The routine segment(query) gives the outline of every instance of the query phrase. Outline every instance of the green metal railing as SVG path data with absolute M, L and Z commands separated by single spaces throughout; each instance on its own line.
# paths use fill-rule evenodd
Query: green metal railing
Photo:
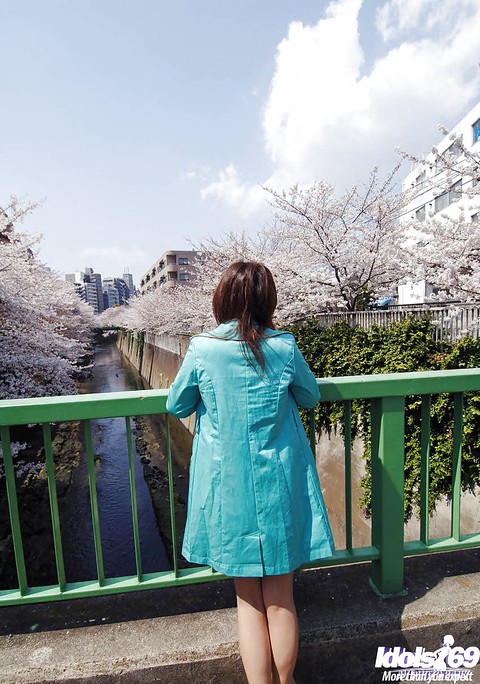
M 224 577 L 207 567 L 179 569 L 177 557 L 172 465 L 168 414 L 166 420 L 171 534 L 173 545 L 173 570 L 142 573 L 141 550 L 134 475 L 134 462 L 130 417 L 166 413 L 167 390 L 146 390 L 117 393 L 0 401 L 0 428 L 9 512 L 18 586 L 0 591 L 0 605 L 40 602 L 216 580 Z M 323 379 L 318 381 L 323 402 L 340 401 L 344 403 L 345 427 L 345 548 L 336 551 L 333 557 L 308 564 L 309 568 L 371 561 L 370 586 L 383 597 L 396 596 L 404 593 L 404 556 L 480 546 L 480 531 L 465 536 L 460 533 L 463 411 L 463 392 L 480 391 L 480 368 L 440 372 L 408 373 Z M 91 424 L 93 419 L 120 417 L 125 418 L 136 570 L 133 576 L 106 578 L 103 566 L 101 527 L 99 518 Z M 84 431 L 97 576 L 87 581 L 69 583 L 65 571 L 51 432 L 51 423 L 82 421 Z M 57 577 L 57 585 L 35 587 L 28 584 L 10 436 L 10 426 L 42 424 Z M 433 539 L 429 538 L 428 513 L 430 423 L 430 395 L 452 393 L 454 400 L 454 423 L 452 443 L 451 535 L 445 538 Z M 370 399 L 372 435 L 372 529 L 370 546 L 354 547 L 352 537 L 352 400 Z M 405 396 L 422 395 L 420 503 L 420 535 L 417 541 L 404 542 L 404 448 Z M 313 450 L 315 445 L 314 411 L 310 411 L 310 433 Z

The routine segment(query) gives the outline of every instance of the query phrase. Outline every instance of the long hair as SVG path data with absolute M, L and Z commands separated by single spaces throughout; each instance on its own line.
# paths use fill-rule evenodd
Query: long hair
M 263 338 L 265 328 L 273 328 L 273 314 L 277 304 L 277 294 L 274 279 L 269 269 L 263 264 L 256 262 L 237 261 L 231 264 L 223 274 L 213 296 L 213 313 L 218 324 L 236 319 L 240 336 L 243 342 L 248 346 L 257 362 L 263 367 L 263 356 L 260 346 L 260 342 Z

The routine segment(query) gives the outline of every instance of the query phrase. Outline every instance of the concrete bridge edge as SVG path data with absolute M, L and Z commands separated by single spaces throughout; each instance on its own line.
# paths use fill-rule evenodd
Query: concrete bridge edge
M 97 600 L 53 604 L 1 609 L 0 669 L 2 684 L 84 684 L 91 681 L 100 684 L 151 684 L 158 682 L 173 684 L 234 684 L 246 682 L 238 652 L 233 590 L 230 581 L 210 585 L 198 585 L 187 592 L 189 606 L 182 605 L 179 591 L 140 592 Z M 320 684 L 340 681 L 369 683 L 382 681 L 383 669 L 374 668 L 378 648 L 400 646 L 413 652 L 420 645 L 431 651 L 439 648 L 446 633 L 454 637 L 456 647 L 480 646 L 480 549 L 468 551 L 407 559 L 406 565 L 408 596 L 384 601 L 375 596 L 368 587 L 368 565 L 350 566 L 298 573 L 295 580 L 300 629 L 300 650 L 296 674 L 297 684 Z M 472 681 L 480 683 L 479 664 L 472 672 Z M 130 619 L 119 619 L 121 612 Z M 188 608 L 190 612 L 174 612 Z

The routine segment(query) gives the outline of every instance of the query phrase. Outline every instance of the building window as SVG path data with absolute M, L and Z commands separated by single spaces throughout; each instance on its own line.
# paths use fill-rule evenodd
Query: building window
M 448 191 L 435 198 L 435 212 L 437 212 L 442 210 L 449 206 L 449 193 Z
M 446 154 L 448 154 L 452 155 L 456 157 L 461 155 L 462 154 L 462 150 L 456 143 L 452 143 L 445 151 Z
M 167 265 L 176 265 L 176 255 L 167 255 Z
M 421 187 L 424 183 L 426 180 L 426 171 L 424 170 L 416 177 L 415 182 L 415 186 L 417 187 Z
M 415 215 L 415 219 L 419 221 L 424 221 L 425 219 L 426 212 L 425 211 L 425 206 L 423 206 L 416 210 Z
M 189 263 L 189 259 L 185 257 L 179 257 L 178 261 L 179 265 L 188 265 Z
M 473 131 L 473 144 L 475 144 L 480 138 L 480 119 L 478 119 L 473 125 L 472 127 Z
M 179 276 L 179 280 L 182 281 L 189 281 L 189 274 L 187 273 L 180 273 Z
M 176 271 L 172 271 L 168 273 L 168 280 L 177 280 L 178 278 L 178 272 Z
M 435 212 L 441 211 L 447 207 L 452 203 L 459 200 L 462 195 L 462 180 L 460 179 L 446 192 L 442 194 L 435 198 Z
M 460 180 L 453 184 L 449 191 L 449 202 L 451 203 L 459 200 L 462 196 L 462 179 L 460 179 Z

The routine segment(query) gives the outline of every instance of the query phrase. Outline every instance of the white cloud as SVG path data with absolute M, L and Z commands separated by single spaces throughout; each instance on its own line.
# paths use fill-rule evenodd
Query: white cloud
M 474 15 L 478 5 L 477 0 L 469 0 L 442 2 L 438 0 L 390 0 L 378 9 L 376 15 L 376 22 L 377 28 L 385 41 L 407 35 L 410 31 L 423 32 L 439 31 L 443 35 L 447 34 L 452 35 L 455 31 L 455 27 L 462 24 L 469 15 Z
M 199 180 L 203 182 L 208 178 L 211 172 L 211 167 L 204 165 L 198 166 L 200 165 L 193 164 L 189 169 L 181 174 L 180 178 L 182 181 Z
M 216 197 L 232 208 L 238 209 L 241 216 L 246 217 L 258 210 L 265 202 L 265 194 L 262 188 L 258 185 L 250 185 L 241 182 L 238 172 L 234 164 L 229 164 L 225 169 L 219 172 L 217 180 L 201 190 L 201 196 L 203 200 L 209 197 Z
M 480 5 L 476 0 L 449 0 L 448 4 L 433 0 L 389 0 L 379 5 L 377 12 L 377 29 L 384 40 L 394 41 L 379 54 L 368 72 L 364 73 L 364 55 L 361 42 L 370 38 L 359 34 L 359 14 L 363 0 L 333 0 L 323 17 L 316 25 L 305 25 L 300 22 L 291 22 L 287 35 L 277 47 L 276 66 L 262 120 L 265 150 L 272 164 L 272 173 L 269 179 L 259 179 L 257 184 L 243 183 L 235 165 L 231 164 L 219 173 L 217 180 L 202 190 L 202 198 L 217 198 L 245 215 L 259 205 L 259 184 L 285 188 L 296 182 L 308 183 L 321 178 L 342 187 L 364 179 L 376 164 L 386 172 L 398 161 L 394 151 L 397 146 L 416 153 L 428 152 L 431 145 L 439 139 L 437 124 L 456 123 L 480 95 L 479 68 Z
M 276 69 L 268 101 L 264 111 L 263 126 L 266 149 L 278 170 L 301 182 L 311 173 L 304 166 L 311 155 L 312 147 L 319 148 L 327 145 L 331 127 L 340 128 L 340 117 L 348 120 L 345 115 L 350 107 L 350 98 L 359 74 L 363 59 L 358 37 L 357 18 L 361 5 L 361 0 L 345 0 L 340 3 L 332 3 L 327 10 L 327 18 L 318 22 L 315 26 L 304 26 L 300 21 L 290 24 L 288 36 L 277 47 Z

